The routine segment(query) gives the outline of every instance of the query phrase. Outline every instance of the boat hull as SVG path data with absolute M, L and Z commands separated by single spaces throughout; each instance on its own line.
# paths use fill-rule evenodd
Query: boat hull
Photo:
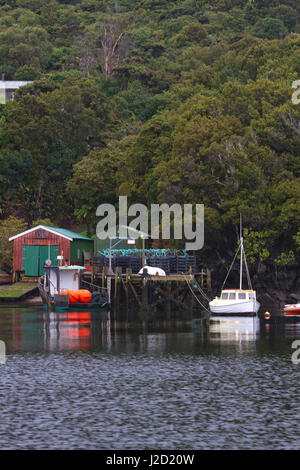
M 102 304 L 88 303 L 85 304 L 81 303 L 73 303 L 75 304 L 71 304 L 68 306 L 58 306 L 54 304 L 53 305 L 53 309 L 54 307 L 56 311 L 68 311 L 73 312 L 84 311 L 99 310 L 103 310 L 107 309 L 108 305 L 107 303 Z
M 285 305 L 284 308 L 285 316 L 292 317 L 292 316 L 296 317 L 300 317 L 300 304 L 291 304 L 289 305 Z
M 220 301 L 214 301 L 214 300 L 209 303 L 209 307 L 211 312 L 216 315 L 232 315 L 243 316 L 256 315 L 260 307 L 260 303 L 256 300 L 249 300 L 244 302 L 226 303 L 220 303 Z
M 81 311 L 98 311 L 108 309 L 108 304 L 107 300 L 104 295 L 99 297 L 103 297 L 94 302 L 85 303 L 79 302 L 73 303 L 69 302 L 69 296 L 66 295 L 56 294 L 52 297 L 49 294 L 44 288 L 40 282 L 38 285 L 39 290 L 43 303 L 44 307 L 50 308 L 55 311 L 68 311 L 72 312 Z

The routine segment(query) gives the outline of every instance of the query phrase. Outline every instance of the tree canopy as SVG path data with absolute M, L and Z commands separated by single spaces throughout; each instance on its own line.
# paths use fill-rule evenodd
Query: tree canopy
M 15 100 L 0 106 L 0 216 L 3 222 L 10 217 L 24 219 L 28 225 L 39 219 L 51 219 L 55 224 L 96 226 L 96 207 L 103 202 L 116 203 L 120 194 L 126 194 L 131 202 L 154 203 L 205 203 L 205 243 L 203 251 L 212 258 L 229 256 L 236 245 L 235 231 L 241 212 L 246 228 L 245 237 L 251 263 L 269 261 L 281 267 L 299 258 L 300 203 L 300 106 L 292 103 L 292 83 L 300 79 L 300 8 L 298 0 L 120 0 L 118 4 L 107 0 L 60 1 L 56 0 L 0 0 L 0 64 L 6 79 L 34 81 L 16 92 Z

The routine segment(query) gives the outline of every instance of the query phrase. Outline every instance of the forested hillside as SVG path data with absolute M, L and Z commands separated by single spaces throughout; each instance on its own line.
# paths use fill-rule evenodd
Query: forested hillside
M 251 263 L 266 261 L 283 267 L 300 259 L 300 106 L 292 103 L 292 83 L 300 78 L 300 0 L 121 0 L 117 3 L 104 0 L 63 1 L 51 0 L 0 0 L 0 67 L 7 80 L 31 80 L 35 82 L 16 92 L 15 100 L 0 106 L 0 213 L 3 228 L 47 218 L 58 225 L 95 227 L 97 206 L 103 202 L 116 203 L 120 194 L 126 194 L 132 202 L 205 203 L 205 246 L 201 254 L 212 259 L 230 258 L 236 246 L 235 228 L 241 211 L 244 220 L 247 253 Z

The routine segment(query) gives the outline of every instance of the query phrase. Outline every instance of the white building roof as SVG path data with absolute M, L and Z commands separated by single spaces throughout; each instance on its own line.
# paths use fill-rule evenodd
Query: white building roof
M 9 241 L 11 241 L 22 236 L 37 230 L 42 229 L 43 229 L 49 232 L 62 237 L 71 241 L 73 241 L 73 238 L 63 234 L 59 233 L 55 230 L 55 227 L 51 228 L 50 228 L 47 226 L 42 225 L 38 225 L 38 226 L 32 228 L 25 231 L 14 236 L 9 238 Z
M 28 84 L 33 83 L 33 81 L 12 81 L 0 80 L 0 89 L 8 89 L 12 90 L 17 89 Z

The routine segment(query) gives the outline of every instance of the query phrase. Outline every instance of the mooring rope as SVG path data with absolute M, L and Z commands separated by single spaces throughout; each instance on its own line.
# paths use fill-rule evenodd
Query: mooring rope
M 195 277 L 192 278 L 194 278 L 194 282 L 196 285 L 198 289 L 201 294 L 205 299 L 205 301 L 206 299 L 209 303 L 211 300 L 207 295 L 202 289 L 197 281 Z
M 183 275 L 190 290 L 193 295 L 197 301 L 201 306 L 204 310 L 206 310 L 209 314 L 211 313 L 210 310 L 206 309 L 208 308 L 204 306 L 199 299 L 195 294 L 191 286 L 190 285 L 189 281 L 187 280 L 185 275 L 183 273 Z

